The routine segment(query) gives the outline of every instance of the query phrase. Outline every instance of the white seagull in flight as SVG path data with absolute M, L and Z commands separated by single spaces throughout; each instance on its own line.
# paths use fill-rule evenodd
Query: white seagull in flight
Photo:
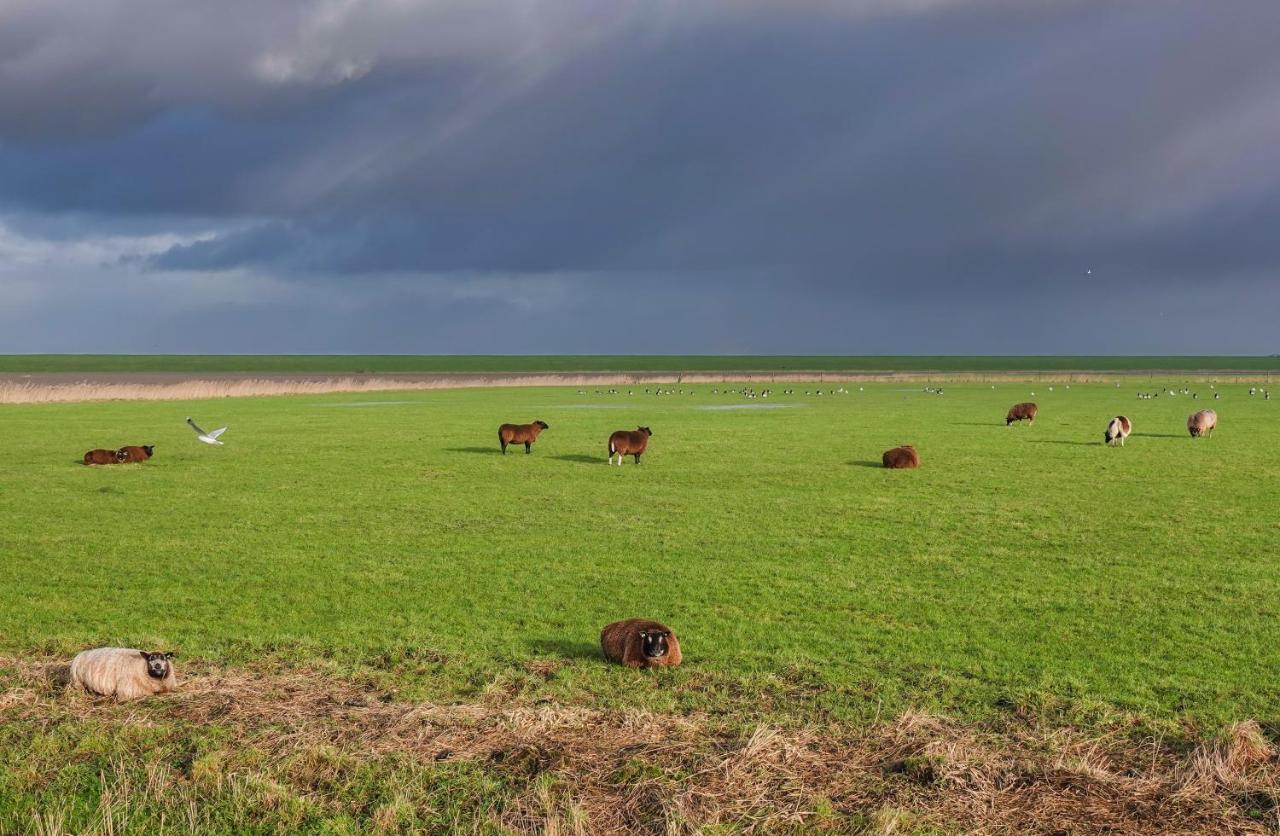
M 219 428 L 207 433 L 198 426 L 190 416 L 185 420 L 197 434 L 198 440 L 205 443 L 213 445 L 223 445 L 224 443 L 218 438 L 226 431 L 227 427 Z

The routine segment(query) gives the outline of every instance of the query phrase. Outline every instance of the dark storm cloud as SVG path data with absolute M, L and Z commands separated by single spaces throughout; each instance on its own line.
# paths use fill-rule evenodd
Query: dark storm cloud
M 1207 286 L 1240 303 L 1272 303 L 1280 255 L 1280 54 L 1273 48 L 1280 12 L 1276 3 L 944 2 L 621 4 L 483 2 L 220 4 L 217 14 L 194 4 L 119 1 L 89 4 L 31 3 L 0 12 L 0 224 L 0 246 L 48 266 L 38 288 L 20 265 L 0 269 L 0 289 L 30 312 L 104 283 L 149 297 L 167 318 L 136 348 L 181 348 L 207 328 L 224 350 L 573 351 L 1276 351 L 1261 313 L 1238 318 L 1204 298 Z M 653 298 L 632 306 L 636 336 L 622 336 L 601 310 L 638 287 Z M 1122 310 L 1157 308 L 1168 316 L 1156 329 L 1096 307 L 1103 295 Z M 908 298 L 920 313 L 916 325 L 887 330 L 877 324 Z M 1018 345 L 986 324 L 1017 322 Z M 80 241 L 74 259 L 48 242 Z M 99 339 L 90 323 L 75 338 Z

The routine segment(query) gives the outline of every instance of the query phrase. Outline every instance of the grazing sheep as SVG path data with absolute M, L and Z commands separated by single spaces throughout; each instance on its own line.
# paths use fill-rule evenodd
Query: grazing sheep
M 176 654 L 144 651 L 135 649 L 104 647 L 81 652 L 72 661 L 70 668 L 70 684 L 93 694 L 114 697 L 118 700 L 130 700 L 174 690 L 178 684 L 170 660 Z
M 919 467 L 920 461 L 918 453 L 913 445 L 903 445 L 884 452 L 882 457 L 883 467 L 891 469 L 913 469 Z
M 609 463 L 613 464 L 613 455 L 618 455 L 617 465 L 622 466 L 624 455 L 634 455 L 634 462 L 638 465 L 641 455 L 646 451 L 648 440 L 652 435 L 652 431 L 647 427 L 640 427 L 634 431 L 617 431 L 611 434 L 608 445 Z
M 530 424 L 519 425 L 513 424 L 503 424 L 499 427 L 498 435 L 503 455 L 505 455 L 508 444 L 524 444 L 526 454 L 530 454 L 532 443 L 537 440 L 542 430 L 548 429 L 549 425 L 539 419 Z
M 1131 432 L 1132 427 L 1129 419 L 1122 415 L 1113 417 L 1109 423 L 1104 434 L 1104 440 L 1106 445 L 1113 445 L 1117 440 L 1123 448 L 1125 440 Z
M 672 631 L 660 622 L 633 618 L 610 623 L 602 629 L 600 638 L 602 650 L 606 660 L 632 668 L 677 666 L 682 662 L 682 656 L 678 639 Z
M 1033 424 L 1039 407 L 1033 402 L 1024 402 L 1015 405 L 1010 408 L 1006 416 L 1006 426 L 1010 426 L 1017 421 L 1027 420 L 1029 424 Z
M 121 448 L 118 452 L 121 462 L 142 462 L 147 460 L 152 457 L 154 449 L 154 445 L 148 445 L 144 446 L 128 446 Z
M 85 465 L 104 465 L 118 463 L 124 461 L 121 455 L 121 451 L 101 449 L 96 449 L 88 451 L 84 454 L 83 461 Z
M 1189 416 L 1187 426 L 1191 437 L 1211 436 L 1213 431 L 1216 427 L 1217 416 L 1214 410 L 1201 410 Z

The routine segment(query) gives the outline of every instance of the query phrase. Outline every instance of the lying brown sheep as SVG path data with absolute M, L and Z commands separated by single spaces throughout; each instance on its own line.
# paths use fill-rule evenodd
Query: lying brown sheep
M 612 464 L 614 455 L 618 456 L 618 465 L 622 466 L 624 455 L 633 455 L 635 463 L 639 463 L 641 455 L 646 451 L 648 440 L 652 435 L 652 431 L 647 427 L 640 427 L 634 431 L 616 431 L 610 435 L 608 447 L 609 457 L 608 462 Z
M 125 446 L 118 451 L 121 462 L 142 462 L 147 460 L 153 456 L 154 445 L 146 446 Z
M 1010 426 L 1017 421 L 1026 420 L 1032 425 L 1038 411 L 1038 406 L 1032 402 L 1023 402 L 1015 405 L 1009 409 L 1006 418 L 1006 426 Z
M 913 445 L 903 445 L 884 452 L 882 457 L 883 467 L 893 469 L 910 469 L 919 467 L 920 461 L 918 453 Z
M 82 652 L 75 657 L 70 666 L 70 685 L 98 695 L 114 697 L 119 700 L 129 700 L 175 690 L 177 682 L 170 660 L 175 655 L 171 653 L 149 652 L 129 648 L 103 647 Z
M 513 424 L 503 424 L 499 427 L 498 434 L 502 452 L 505 456 L 507 445 L 524 443 L 526 454 L 531 453 L 531 444 L 537 440 L 542 430 L 548 429 L 549 425 L 538 419 L 534 423 L 521 425 Z
M 88 451 L 84 454 L 83 461 L 85 465 L 101 465 L 112 464 L 124 461 L 119 451 L 115 450 L 97 449 Z
M 1111 419 L 1104 434 L 1104 442 L 1108 445 L 1113 445 L 1118 441 L 1120 446 L 1124 446 L 1125 440 L 1131 432 L 1132 428 L 1130 420 L 1126 416 L 1120 415 Z
M 1216 427 L 1217 416 L 1215 410 L 1201 410 L 1189 416 L 1187 426 L 1191 437 L 1211 436 L 1213 431 Z
M 606 660 L 632 668 L 677 666 L 683 661 L 679 643 L 674 633 L 660 622 L 649 620 L 632 618 L 611 623 L 602 629 L 600 638 L 602 650 Z

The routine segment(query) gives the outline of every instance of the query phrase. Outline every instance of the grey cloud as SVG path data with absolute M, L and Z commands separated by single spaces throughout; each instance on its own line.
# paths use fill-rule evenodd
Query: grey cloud
M 486 329 L 565 350 L 974 351 L 1095 350 L 1098 328 L 1120 327 L 1124 317 L 1091 309 L 1108 286 L 1119 310 L 1158 307 L 1187 330 L 1197 309 L 1218 316 L 1225 343 L 1271 351 L 1269 332 L 1246 331 L 1203 295 L 1214 285 L 1239 304 L 1270 299 L 1280 256 L 1273 230 L 1280 219 L 1280 59 L 1270 34 L 1280 29 L 1280 5 L 1256 0 L 1211 8 L 1200 2 L 943 2 L 620 4 L 488 2 L 218 4 L 105 0 L 102 4 L 24 3 L 9 8 L 0 40 L 0 214 L 12 234 L 43 240 L 171 233 L 173 243 L 120 256 L 99 279 L 136 285 L 173 303 L 153 339 L 168 344 L 200 310 L 246 340 L 266 318 L 283 323 L 262 341 L 327 350 L 389 350 L 422 342 L 414 322 L 435 322 L 430 350 L 471 350 Z M 643 330 L 625 338 L 596 315 L 615 288 L 640 283 L 651 295 L 634 313 Z M 1123 329 L 1108 350 L 1188 350 L 1168 330 Z M 227 303 L 193 293 L 218 280 L 269 284 L 272 300 Z M 887 332 L 878 323 L 908 301 L 918 313 L 912 326 Z M 988 310 L 1028 326 L 1025 335 L 962 324 L 995 322 Z M 528 290 L 512 295 L 546 304 L 517 304 L 492 291 L 496 277 Z M 1072 312 L 1072 326 L 1042 312 Z

